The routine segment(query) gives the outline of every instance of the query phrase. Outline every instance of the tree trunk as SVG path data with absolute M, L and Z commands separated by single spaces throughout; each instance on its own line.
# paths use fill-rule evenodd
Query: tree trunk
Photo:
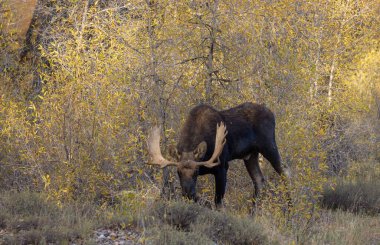
M 147 5 L 148 5 L 152 14 L 148 18 L 148 33 L 150 53 L 150 76 L 154 86 L 157 93 L 156 103 L 153 103 L 154 109 L 153 109 L 158 117 L 158 123 L 162 126 L 163 130 L 162 144 L 167 146 L 167 138 L 165 134 L 166 124 L 166 110 L 163 97 L 165 84 L 159 76 L 157 71 L 158 69 L 157 46 L 157 36 L 154 25 L 153 21 L 158 12 L 157 7 L 158 3 L 156 2 L 147 1 Z M 166 199 L 170 199 L 175 196 L 175 191 L 173 178 L 173 170 L 170 168 L 163 168 L 163 174 L 161 196 Z
M 206 103 L 211 104 L 212 102 L 213 95 L 211 94 L 213 93 L 212 88 L 212 84 L 214 73 L 214 54 L 216 42 L 217 22 L 217 15 L 216 17 L 219 1 L 215 0 L 213 6 L 209 7 L 211 8 L 212 18 L 212 22 L 210 27 L 209 46 L 206 64 L 207 78 L 205 82 L 205 99 Z
M 335 53 L 333 59 L 332 64 L 330 70 L 329 78 L 328 91 L 328 105 L 331 106 L 332 101 L 332 97 L 333 81 L 334 76 L 336 61 L 336 55 Z
M 322 35 L 322 31 L 321 29 L 319 33 L 318 42 L 317 55 L 315 63 L 315 68 L 314 81 L 312 86 L 311 84 L 311 97 L 317 98 L 318 94 L 319 87 L 318 83 L 319 77 L 319 70 L 321 51 L 321 45 Z
M 5 32 L 9 32 L 16 31 L 16 36 L 22 43 L 24 39 L 25 41 L 26 34 L 30 26 L 35 9 L 37 4 L 37 0 L 28 0 L 24 1 L 16 0 L 5 0 L 5 6 L 10 8 L 3 11 L 11 11 L 13 15 L 9 23 L 3 23 L 0 20 L 0 24 L 5 24 L 4 27 Z
M 84 5 L 83 16 L 82 14 L 81 28 L 78 39 L 77 44 L 77 51 L 79 52 L 81 51 L 83 47 L 82 42 L 83 38 L 83 34 L 86 24 L 87 18 L 87 14 L 89 5 L 89 1 L 86 1 Z

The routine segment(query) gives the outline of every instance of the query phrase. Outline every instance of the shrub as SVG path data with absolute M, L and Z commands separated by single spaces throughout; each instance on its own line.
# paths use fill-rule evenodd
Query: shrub
M 146 204 L 150 202 L 149 198 L 145 198 L 146 194 L 141 191 L 123 191 L 117 194 L 114 202 L 115 203 L 102 211 L 104 212 L 106 219 L 102 221 L 103 225 L 110 228 L 121 228 L 123 229 L 128 226 L 136 226 L 142 218 L 141 219 L 142 211 L 146 208 Z
M 202 231 L 207 234 L 212 240 L 216 241 L 227 242 L 230 244 L 260 244 L 267 243 L 267 239 L 264 233 L 264 229 L 257 223 L 252 220 L 252 218 L 237 218 L 225 213 L 219 212 L 210 211 L 205 213 L 197 219 L 197 222 L 193 226 L 193 230 L 200 232 Z
M 177 228 L 182 230 L 189 231 L 191 224 L 195 223 L 199 215 L 204 212 L 204 209 L 198 205 L 187 204 L 183 202 L 178 202 L 172 203 L 168 205 L 167 203 L 163 202 L 158 202 L 152 211 L 152 216 L 158 218 L 163 222 Z
M 358 214 L 341 210 L 325 210 L 321 218 L 317 221 L 317 225 L 313 226 L 311 234 L 308 240 L 303 244 L 340 244 L 345 245 L 368 244 L 380 244 L 380 238 L 379 234 L 380 220 L 377 216 L 370 216 L 366 214 Z
M 160 227 L 159 235 L 157 238 L 153 239 L 155 244 L 160 245 L 164 245 L 179 244 L 183 245 L 202 244 L 216 244 L 206 236 L 204 234 L 195 232 L 186 232 L 173 229 L 169 226 L 163 226 L 165 227 Z
M 337 209 L 337 208 L 354 212 L 362 212 L 372 214 L 380 213 L 380 183 L 356 182 L 358 183 L 341 183 L 337 185 L 335 189 L 327 188 L 325 190 L 322 199 L 322 203 L 324 207 L 331 209 Z
M 1 213 L 0 214 L 0 229 L 2 229 L 6 228 L 6 220 L 7 216 L 5 214 Z
M 265 244 L 269 243 L 264 229 L 250 217 L 237 218 L 228 213 L 213 211 L 193 203 L 178 202 L 170 203 L 158 202 L 151 210 L 148 216 L 151 216 L 150 222 L 150 226 L 161 226 L 166 225 L 167 229 L 156 230 L 158 233 L 159 241 L 171 244 L 188 244 L 187 241 L 198 244 L 197 240 L 193 240 L 197 237 L 202 244 L 207 244 L 212 241 L 219 244 Z M 182 242 L 181 238 L 185 239 Z

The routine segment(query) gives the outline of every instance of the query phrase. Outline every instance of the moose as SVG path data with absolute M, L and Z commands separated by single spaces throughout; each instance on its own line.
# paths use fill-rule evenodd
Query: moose
M 162 168 L 169 166 L 176 166 L 179 178 L 183 196 L 192 199 L 196 202 L 198 198 L 196 194 L 196 184 L 198 175 L 213 174 L 215 178 L 215 204 L 217 208 L 222 207 L 222 200 L 225 193 L 227 178 L 227 173 L 229 166 L 229 161 L 236 159 L 243 159 L 247 170 L 252 180 L 254 187 L 253 195 L 254 199 L 259 195 L 260 191 L 263 187 L 265 181 L 259 165 L 258 157 L 260 153 L 270 162 L 272 166 L 279 175 L 287 175 L 287 173 L 281 165 L 281 159 L 275 139 L 275 118 L 273 113 L 263 105 L 248 102 L 226 110 L 219 111 L 208 105 L 202 104 L 197 106 L 192 109 L 180 133 L 179 141 L 175 151 L 177 161 L 169 161 L 162 156 L 160 148 L 160 128 L 156 126 L 152 128 L 147 141 L 148 151 L 151 159 L 148 164 L 158 165 Z

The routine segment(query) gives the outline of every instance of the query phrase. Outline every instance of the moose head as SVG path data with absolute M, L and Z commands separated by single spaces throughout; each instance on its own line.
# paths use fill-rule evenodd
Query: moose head
M 185 196 L 190 199 L 197 200 L 196 193 L 196 183 L 200 165 L 208 168 L 212 168 L 220 164 L 219 157 L 223 150 L 223 148 L 226 142 L 226 136 L 228 132 L 224 123 L 222 123 L 217 125 L 215 140 L 215 144 L 214 151 L 211 157 L 208 161 L 200 161 L 192 160 L 198 157 L 183 157 L 178 161 L 171 161 L 167 160 L 162 156 L 160 148 L 160 127 L 156 126 L 152 128 L 147 141 L 147 146 L 150 157 L 150 162 L 147 164 L 156 165 L 162 168 L 169 166 L 173 166 L 177 167 L 177 171 L 179 178 L 183 196 Z M 195 155 L 199 154 L 196 152 L 191 152 L 191 154 Z

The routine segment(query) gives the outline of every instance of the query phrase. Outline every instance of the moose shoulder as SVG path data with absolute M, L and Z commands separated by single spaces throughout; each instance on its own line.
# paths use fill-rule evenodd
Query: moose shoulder
M 275 139 L 275 118 L 272 112 L 263 105 L 251 103 L 245 103 L 236 107 L 223 111 L 219 111 L 208 105 L 199 105 L 192 109 L 181 131 L 177 148 L 178 162 L 172 162 L 165 159 L 161 154 L 159 143 L 160 137 L 158 128 L 154 128 L 150 134 L 148 141 L 148 147 L 151 158 L 150 164 L 156 164 L 162 167 L 169 166 L 176 166 L 179 177 L 183 195 L 196 201 L 196 183 L 198 175 L 211 174 L 215 175 L 215 203 L 217 207 L 221 206 L 226 187 L 228 166 L 229 161 L 235 159 L 243 159 L 247 170 L 252 180 L 255 187 L 254 197 L 257 197 L 264 183 L 264 178 L 258 162 L 258 154 L 261 153 L 271 164 L 276 171 L 280 175 L 284 173 Z

